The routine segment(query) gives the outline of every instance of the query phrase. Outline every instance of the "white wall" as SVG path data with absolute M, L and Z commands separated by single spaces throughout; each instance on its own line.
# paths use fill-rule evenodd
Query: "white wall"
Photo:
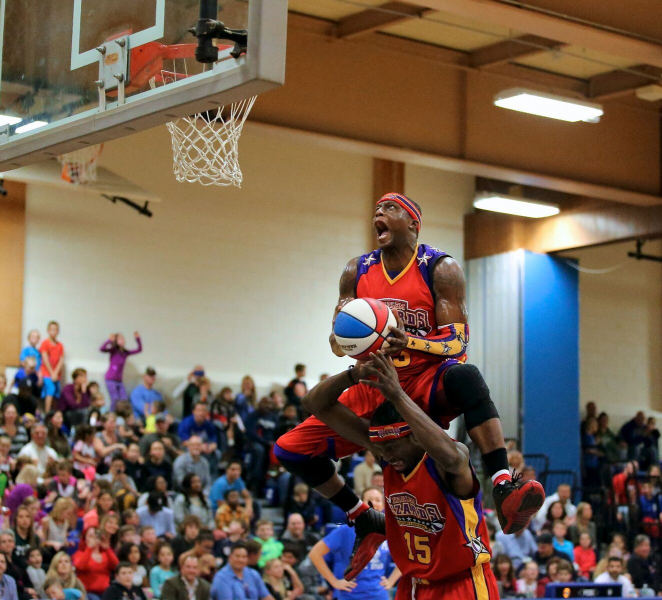
M 197 362 L 204 364 L 215 385 L 237 385 L 244 374 L 251 373 L 262 390 L 289 381 L 294 363 L 306 362 L 311 384 L 324 372 L 336 372 L 346 363 L 330 354 L 327 341 L 340 273 L 349 259 L 367 250 L 366 222 L 372 215 L 372 159 L 308 144 L 274 139 L 253 128 L 244 131 L 240 150 L 244 181 L 242 189 L 205 187 L 195 184 L 180 184 L 173 180 L 169 134 L 162 127 L 106 144 L 100 163 L 162 197 L 164 202 L 153 205 L 154 217 L 149 220 L 124 206 L 114 205 L 99 197 L 59 192 L 36 185 L 28 185 L 24 332 L 35 327 L 43 331 L 49 319 L 60 321 L 68 372 L 79 365 L 87 368 L 91 377 L 101 381 L 108 362 L 97 349 L 111 331 L 122 331 L 128 337 L 139 328 L 146 350 L 128 362 L 125 380 L 132 386 L 146 365 L 156 366 L 161 388 L 168 393 Z M 473 194 L 473 178 L 417 168 L 407 169 L 407 192 L 424 206 L 423 240 L 462 258 L 462 215 Z
M 580 273 L 580 392 L 582 415 L 586 402 L 595 401 L 599 409 L 608 412 L 616 426 L 631 418 L 636 410 L 662 411 L 662 264 L 627 258 L 627 252 L 634 250 L 634 242 L 574 251 L 568 254 L 578 258 L 582 268 L 601 269 L 622 265 L 618 269 L 606 274 Z M 662 255 L 662 243 L 652 242 L 646 245 L 646 253 Z

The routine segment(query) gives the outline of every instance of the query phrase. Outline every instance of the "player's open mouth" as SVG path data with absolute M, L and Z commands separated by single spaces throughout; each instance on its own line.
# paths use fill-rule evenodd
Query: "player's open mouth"
M 387 225 L 381 221 L 375 221 L 375 228 L 379 241 L 383 241 L 386 239 L 390 232 Z
M 404 461 L 400 460 L 396 461 L 389 461 L 389 463 L 392 467 L 398 471 L 401 471 L 405 469 L 405 465 Z

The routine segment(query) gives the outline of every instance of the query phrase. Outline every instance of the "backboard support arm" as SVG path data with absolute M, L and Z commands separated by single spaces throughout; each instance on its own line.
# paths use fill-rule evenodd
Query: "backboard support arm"
M 218 10 L 218 0 L 200 0 L 200 9 L 199 18 L 195 27 L 189 30 L 199 39 L 195 54 L 196 60 L 201 63 L 215 63 L 218 59 L 218 49 L 213 43 L 214 39 L 234 41 L 234 47 L 230 55 L 236 59 L 247 50 L 248 40 L 248 31 L 244 29 L 234 29 L 226 27 L 224 23 L 217 20 Z

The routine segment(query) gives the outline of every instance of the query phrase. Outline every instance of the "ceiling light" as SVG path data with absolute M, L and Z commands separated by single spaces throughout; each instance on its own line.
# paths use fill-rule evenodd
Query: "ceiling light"
M 475 208 L 496 212 L 525 217 L 536 218 L 549 217 L 557 214 L 561 211 L 558 206 L 553 204 L 542 202 L 532 201 L 505 195 L 485 193 L 479 196 L 475 199 L 473 204 Z
M 22 121 L 23 119 L 20 117 L 15 117 L 7 115 L 1 114 L 0 115 L 0 127 L 7 125 L 13 125 Z
M 604 113 L 601 105 L 585 102 L 571 98 L 538 92 L 521 88 L 515 88 L 501 92 L 494 97 L 494 104 L 500 107 L 540 116 L 572 122 L 584 121 L 589 122 L 597 122 Z
M 44 126 L 48 124 L 48 122 L 42 121 L 36 120 L 38 121 L 33 121 L 21 126 L 16 128 L 15 133 L 19 134 L 33 130 Z

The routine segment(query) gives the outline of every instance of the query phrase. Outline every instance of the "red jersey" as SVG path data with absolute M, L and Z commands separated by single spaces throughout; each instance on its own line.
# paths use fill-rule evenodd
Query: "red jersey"
M 439 475 L 433 459 L 426 454 L 410 475 L 405 476 L 387 464 L 384 468 L 384 485 L 386 501 L 386 535 L 391 554 L 396 564 L 404 575 L 431 583 L 456 576 L 471 571 L 476 581 L 484 581 L 482 565 L 491 561 L 488 532 L 482 513 L 482 495 L 476 479 L 476 495 L 472 499 L 462 500 L 452 494 Z
M 377 250 L 359 257 L 355 292 L 356 298 L 370 298 L 379 299 L 398 312 L 408 334 L 421 337 L 438 335 L 438 326 L 443 324 L 437 324 L 435 312 L 435 300 L 433 292 L 433 274 L 436 264 L 449 254 L 424 244 L 419 244 L 408 265 L 399 273 L 388 273 L 383 265 L 381 250 Z M 405 350 L 393 361 L 399 372 L 400 378 L 417 375 L 430 366 L 430 362 L 440 363 L 449 358 L 446 357 Z

